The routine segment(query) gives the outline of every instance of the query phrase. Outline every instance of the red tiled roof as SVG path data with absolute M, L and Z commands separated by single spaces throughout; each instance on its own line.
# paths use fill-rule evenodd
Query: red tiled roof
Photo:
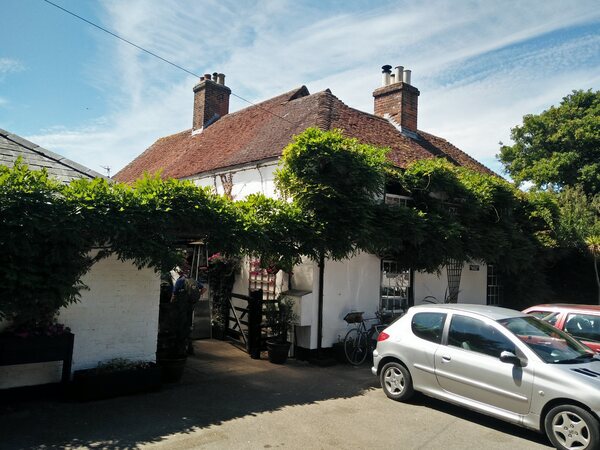
M 195 135 L 189 130 L 161 138 L 114 176 L 117 181 L 131 182 L 142 176 L 144 172 L 154 173 L 161 170 L 163 177 L 184 178 L 229 167 L 278 158 L 293 136 L 312 126 L 316 126 L 322 129 L 341 129 L 346 136 L 356 138 L 365 143 L 392 149 L 389 155 L 391 162 L 400 167 L 404 167 L 409 163 L 423 158 L 444 157 L 457 164 L 485 173 L 493 174 L 493 172 L 445 140 L 423 132 L 419 131 L 420 139 L 414 139 L 403 134 L 385 119 L 348 107 L 328 90 L 312 94 L 303 86 L 266 101 L 225 116 Z

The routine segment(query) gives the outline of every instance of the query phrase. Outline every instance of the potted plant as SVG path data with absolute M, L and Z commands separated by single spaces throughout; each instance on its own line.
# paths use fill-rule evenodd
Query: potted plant
M 288 340 L 288 333 L 298 318 L 293 309 L 294 303 L 293 299 L 283 295 L 280 295 L 275 303 L 266 303 L 265 308 L 266 323 L 269 337 L 267 341 L 268 356 L 270 362 L 278 364 L 283 364 L 287 359 L 291 343 Z
M 158 389 L 161 384 L 161 372 L 155 363 L 147 361 L 134 361 L 122 358 L 116 358 L 101 363 L 95 368 L 74 371 L 71 392 L 73 398 L 83 401 L 94 400 L 149 391 Z

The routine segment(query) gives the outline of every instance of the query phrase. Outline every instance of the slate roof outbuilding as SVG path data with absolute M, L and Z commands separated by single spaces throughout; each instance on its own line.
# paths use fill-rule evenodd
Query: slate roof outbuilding
M 70 160 L 14 134 L 0 128 L 0 165 L 12 167 L 19 156 L 23 158 L 23 163 L 33 170 L 47 169 L 49 175 L 58 180 L 64 183 L 68 183 L 74 179 L 85 178 L 106 178 L 105 176 L 88 168 Z
M 389 160 L 399 167 L 406 167 L 409 163 L 425 158 L 444 157 L 458 165 L 464 166 L 486 174 L 495 173 L 444 139 L 419 131 L 416 139 L 402 133 L 386 119 L 349 107 L 327 90 L 312 94 L 303 86 L 258 104 L 224 116 L 197 134 L 192 134 L 191 129 L 158 139 L 154 144 L 115 175 L 114 179 L 123 182 L 132 182 L 142 176 L 144 172 L 155 173 L 162 170 L 162 177 L 185 178 L 200 174 L 220 171 L 232 167 L 256 163 L 280 157 L 283 150 L 296 134 L 303 132 L 306 128 L 315 126 L 325 130 L 341 129 L 346 136 L 355 138 L 367 144 L 390 148 Z

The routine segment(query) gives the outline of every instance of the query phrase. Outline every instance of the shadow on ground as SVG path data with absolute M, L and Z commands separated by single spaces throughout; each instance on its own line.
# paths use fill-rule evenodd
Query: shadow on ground
M 357 396 L 376 386 L 377 382 L 366 365 L 358 369 L 349 366 L 317 367 L 301 361 L 291 360 L 282 366 L 269 363 L 266 359 L 252 360 L 243 352 L 227 343 L 207 340 L 196 342 L 196 354 L 188 359 L 183 380 L 180 384 L 166 385 L 157 392 L 86 403 L 67 402 L 54 399 L 13 401 L 0 405 L 0 449 L 50 449 L 78 447 L 91 448 L 122 449 L 136 448 L 140 445 L 161 441 L 163 437 L 175 433 L 189 433 L 195 429 L 219 424 L 232 419 L 280 409 L 286 406 L 308 404 L 324 400 Z
M 230 420 L 278 410 L 288 406 L 304 405 L 326 400 L 355 397 L 379 386 L 377 379 L 371 375 L 368 364 L 359 368 L 343 365 L 320 367 L 292 359 L 284 366 L 270 364 L 264 355 L 262 360 L 253 360 L 229 343 L 207 340 L 195 342 L 196 354 L 188 359 L 185 375 L 181 383 L 166 385 L 157 392 L 86 403 L 67 402 L 56 399 L 21 400 L 0 404 L 0 449 L 44 449 L 73 448 L 132 449 L 147 444 L 160 442 L 173 433 L 191 433 L 198 429 L 220 424 Z M 417 407 L 430 408 L 468 421 L 540 444 L 548 444 L 543 435 L 440 401 L 419 395 L 411 403 Z
M 540 444 L 548 446 L 548 448 L 553 448 L 544 434 L 533 431 L 477 412 L 417 393 L 414 398 L 410 401 L 411 404 L 436 410 L 455 417 L 484 426 L 491 429 Z

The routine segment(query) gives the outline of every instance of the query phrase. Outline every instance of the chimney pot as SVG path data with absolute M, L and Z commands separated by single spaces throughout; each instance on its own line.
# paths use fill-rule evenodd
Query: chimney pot
M 204 74 L 204 79 L 207 80 L 211 80 L 211 74 L 206 73 L 208 74 Z
M 395 77 L 394 76 L 395 82 L 395 83 L 399 83 L 403 81 L 403 70 L 404 70 L 403 66 L 396 66 L 395 69 L 394 73 Z
M 392 65 L 385 65 L 383 66 L 382 67 L 382 86 L 388 86 L 390 83 L 390 77 Z
M 405 70 L 403 71 L 404 77 L 403 79 L 404 83 L 411 85 L 411 70 Z
M 225 85 L 225 75 L 223 73 L 219 73 L 218 76 L 218 84 L 223 85 Z
M 213 81 L 216 82 L 218 81 L 218 74 L 219 73 L 215 72 L 211 75 L 213 75 Z

